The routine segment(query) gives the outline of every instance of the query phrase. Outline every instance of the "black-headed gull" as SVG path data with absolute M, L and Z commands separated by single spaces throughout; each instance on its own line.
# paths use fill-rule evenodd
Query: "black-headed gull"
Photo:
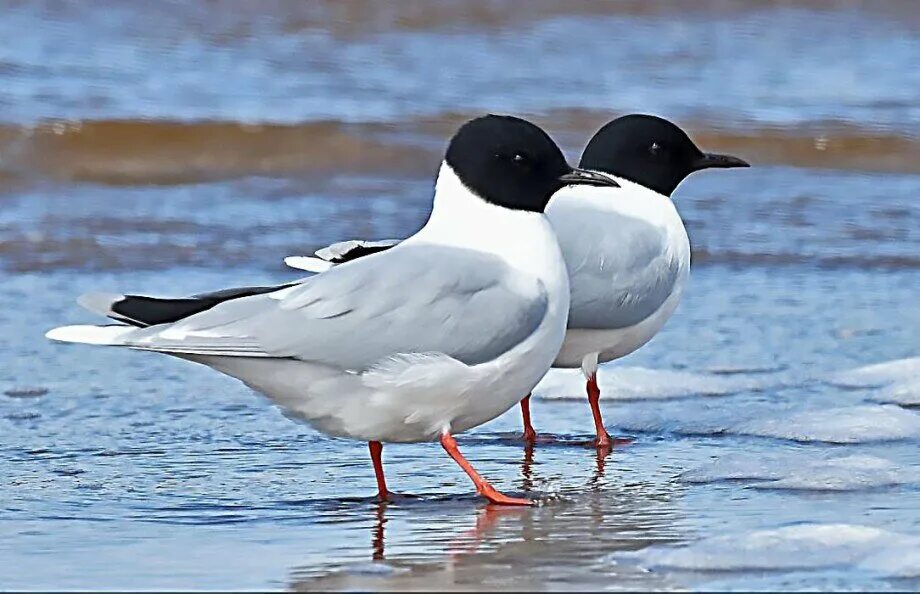
M 281 406 L 288 415 L 303 419 L 322 432 L 369 442 L 381 498 L 388 497 L 381 461 L 381 442 L 415 442 L 439 439 L 445 450 L 469 475 L 480 494 L 495 504 L 528 504 L 528 500 L 504 496 L 480 476 L 461 455 L 452 435 L 489 421 L 509 409 L 540 380 L 554 360 L 564 339 L 569 300 L 568 278 L 560 248 L 543 212 L 552 195 L 566 184 L 616 185 L 607 175 L 570 168 L 559 148 L 545 132 L 527 121 L 506 116 L 484 116 L 462 126 L 451 141 L 438 175 L 431 218 L 422 230 L 390 250 L 348 263 L 326 273 L 287 285 L 233 289 L 182 299 L 95 294 L 82 297 L 81 304 L 123 322 L 117 325 L 60 327 L 46 333 L 49 339 L 161 352 L 206 365 L 239 379 Z
M 586 389 L 594 420 L 597 447 L 608 448 L 613 444 L 603 424 L 599 404 L 600 393 L 596 378 L 598 363 L 610 361 L 632 353 L 652 338 L 676 309 L 689 273 L 690 247 L 686 229 L 670 197 L 676 188 L 690 173 L 711 168 L 748 167 L 746 162 L 736 157 L 702 152 L 679 126 L 657 116 L 633 114 L 610 121 L 593 136 L 582 155 L 581 168 L 613 175 L 621 187 L 569 186 L 557 193 L 545 212 L 557 235 L 570 274 L 571 306 L 565 342 L 553 365 L 560 368 L 581 367 L 587 381 Z M 365 241 L 351 239 L 317 251 L 314 257 L 292 256 L 284 260 L 289 266 L 320 273 L 337 264 L 393 247 L 399 240 Z M 530 424 L 529 395 L 521 401 L 525 440 L 534 443 L 537 434 Z

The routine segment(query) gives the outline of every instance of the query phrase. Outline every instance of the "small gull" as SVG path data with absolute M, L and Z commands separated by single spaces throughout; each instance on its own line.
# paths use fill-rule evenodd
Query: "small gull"
M 545 374 L 562 346 L 569 309 L 569 285 L 562 253 L 543 211 L 553 194 L 566 185 L 616 186 L 608 175 L 570 168 L 557 144 L 539 127 L 519 118 L 489 115 L 465 123 L 451 140 L 437 179 L 432 212 L 424 229 L 391 249 L 349 262 L 323 274 L 280 286 L 237 288 L 180 299 L 98 294 L 82 296 L 81 305 L 122 322 L 116 325 L 59 327 L 46 333 L 52 340 L 152 350 L 200 363 L 236 378 L 270 398 L 290 416 L 304 420 L 325 434 L 368 441 L 381 499 L 389 497 L 381 462 L 382 442 L 438 441 L 471 478 L 478 492 L 492 503 L 524 505 L 531 501 L 505 496 L 483 479 L 461 455 L 453 436 L 497 417 L 518 402 Z
M 648 115 L 633 114 L 614 119 L 599 130 L 586 146 L 580 165 L 582 169 L 610 174 L 619 186 L 571 185 L 558 192 L 545 210 L 567 262 L 571 287 L 570 315 L 564 344 L 552 367 L 581 369 L 587 381 L 586 389 L 595 426 L 597 447 L 609 450 L 613 443 L 603 424 L 599 405 L 600 391 L 597 382 L 597 364 L 625 357 L 647 343 L 661 328 L 677 307 L 690 271 L 690 247 L 687 232 L 671 198 L 678 185 L 693 172 L 711 168 L 748 167 L 746 162 L 736 157 L 702 152 L 682 129 L 665 119 Z M 351 239 L 317 251 L 315 257 L 293 256 L 284 260 L 289 266 L 320 273 L 340 263 L 393 247 L 399 240 L 365 241 Z M 525 441 L 536 442 L 536 433 L 530 422 L 529 394 L 521 401 Z

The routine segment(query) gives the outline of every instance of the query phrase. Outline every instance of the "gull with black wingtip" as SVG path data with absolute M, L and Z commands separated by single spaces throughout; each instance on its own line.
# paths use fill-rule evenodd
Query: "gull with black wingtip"
M 564 343 L 553 367 L 582 369 L 596 433 L 595 445 L 608 451 L 613 443 L 602 422 L 597 381 L 597 364 L 621 358 L 646 344 L 661 328 L 677 307 L 690 271 L 690 247 L 687 232 L 670 196 L 688 175 L 705 169 L 747 167 L 748 163 L 736 157 L 702 152 L 682 129 L 661 117 L 633 114 L 610 121 L 596 133 L 585 148 L 579 167 L 608 174 L 618 181 L 620 187 L 569 186 L 557 193 L 545 212 L 555 231 L 569 271 L 571 291 L 570 314 Z M 290 257 L 285 260 L 292 267 L 319 272 L 363 254 L 383 251 L 398 243 L 395 239 L 369 243 L 353 239 L 317 251 L 314 257 Z M 521 401 L 525 441 L 536 442 L 536 433 L 530 423 L 529 394 Z
M 181 299 L 96 294 L 82 297 L 82 305 L 121 322 L 111 326 L 62 326 L 46 333 L 52 340 L 124 347 L 164 353 L 206 365 L 236 378 L 269 397 L 289 415 L 304 420 L 325 434 L 368 441 L 381 499 L 389 497 L 381 460 L 382 442 L 439 441 L 450 456 L 468 473 L 479 493 L 493 503 L 525 505 L 531 502 L 499 493 L 463 458 L 452 435 L 489 421 L 509 409 L 540 380 L 554 360 L 564 339 L 570 290 L 563 257 L 543 210 L 554 193 L 565 185 L 617 185 L 608 175 L 570 168 L 559 148 L 545 132 L 527 121 L 506 116 L 487 116 L 465 123 L 451 140 L 437 179 L 432 211 L 425 228 L 392 249 L 349 262 L 327 273 L 280 286 L 238 288 Z

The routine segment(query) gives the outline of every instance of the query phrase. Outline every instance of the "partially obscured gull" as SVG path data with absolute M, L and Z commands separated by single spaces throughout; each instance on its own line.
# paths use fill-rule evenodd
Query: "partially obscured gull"
M 605 174 L 571 169 L 557 145 L 538 126 L 508 116 L 488 116 L 469 121 L 454 135 L 439 173 L 431 216 L 424 228 L 392 249 L 349 262 L 329 272 L 287 285 L 233 289 L 182 299 L 96 294 L 82 297 L 81 304 L 123 323 L 109 326 L 74 326 L 55 328 L 46 335 L 53 340 L 124 347 L 165 353 L 203 364 L 237 378 L 277 403 L 290 415 L 304 420 L 326 434 L 369 441 L 381 498 L 389 496 L 382 469 L 381 442 L 417 442 L 437 439 L 474 482 L 479 493 L 495 504 L 529 504 L 528 500 L 504 496 L 478 475 L 460 453 L 452 435 L 500 416 L 535 386 L 552 364 L 564 339 L 569 302 L 568 278 L 560 249 L 543 212 L 552 195 L 565 185 L 617 185 Z
M 583 169 L 612 174 L 621 187 L 590 187 L 572 184 L 559 192 L 545 211 L 557 235 L 570 274 L 571 308 L 564 345 L 552 366 L 564 368 L 581 367 L 587 380 L 587 391 L 595 426 L 597 447 L 609 448 L 612 443 L 600 417 L 597 365 L 631 353 L 653 338 L 676 308 L 689 273 L 690 245 L 684 225 L 670 197 L 676 188 L 690 173 L 711 168 L 748 167 L 748 163 L 736 157 L 702 152 L 679 126 L 659 117 L 634 114 L 618 118 L 603 126 L 587 144 L 580 165 Z M 364 242 L 354 240 L 337 244 L 316 252 L 316 257 L 291 257 L 285 260 L 290 266 L 318 272 L 328 269 L 333 265 L 392 247 L 397 241 Z M 529 395 L 521 401 L 526 441 L 537 440 L 530 422 Z

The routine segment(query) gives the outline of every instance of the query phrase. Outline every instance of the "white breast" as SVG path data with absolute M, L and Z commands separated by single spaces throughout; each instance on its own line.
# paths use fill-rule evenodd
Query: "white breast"
M 656 334 L 677 306 L 689 272 L 690 258 L 689 240 L 683 223 L 670 198 L 620 178 L 620 189 L 572 185 L 559 193 L 550 204 L 547 214 L 558 238 L 570 274 L 571 294 L 569 326 L 563 347 L 555 363 L 556 367 L 579 367 L 587 354 L 598 353 L 600 361 L 609 361 L 633 352 Z
M 536 385 L 553 362 L 564 340 L 570 303 L 570 288 L 566 265 L 554 231 L 546 216 L 541 213 L 512 210 L 491 204 L 472 194 L 462 183 L 446 162 L 439 173 L 432 214 L 425 227 L 402 244 L 424 242 L 482 251 L 501 258 L 511 267 L 539 280 L 546 289 L 549 297 L 546 316 L 535 332 L 520 344 L 494 361 L 471 367 L 462 396 L 453 397 L 450 425 L 455 432 L 474 427 L 499 415 L 515 404 Z
M 548 293 L 546 314 L 537 328 L 518 344 L 491 360 L 469 366 L 438 352 L 396 353 L 360 375 L 330 366 L 289 359 L 236 358 L 229 367 L 220 357 L 202 362 L 241 379 L 286 409 L 328 434 L 373 441 L 404 442 L 434 440 L 445 428 L 458 433 L 493 419 L 520 401 L 540 380 L 552 364 L 564 340 L 569 309 L 569 282 L 566 266 L 551 225 L 543 214 L 510 210 L 487 203 L 466 189 L 448 165 L 444 165 L 439 175 L 431 218 L 423 229 L 394 248 L 394 252 L 418 244 L 445 245 L 487 253 L 501 259 L 524 276 L 538 280 Z
M 434 202 L 430 219 L 422 229 L 403 243 L 424 242 L 482 251 L 501 258 L 510 266 L 540 279 L 546 286 L 552 296 L 563 300 L 568 305 L 568 278 L 563 258 L 555 233 L 545 214 L 504 208 L 487 202 L 466 188 L 449 165 L 443 162 L 438 177 Z

